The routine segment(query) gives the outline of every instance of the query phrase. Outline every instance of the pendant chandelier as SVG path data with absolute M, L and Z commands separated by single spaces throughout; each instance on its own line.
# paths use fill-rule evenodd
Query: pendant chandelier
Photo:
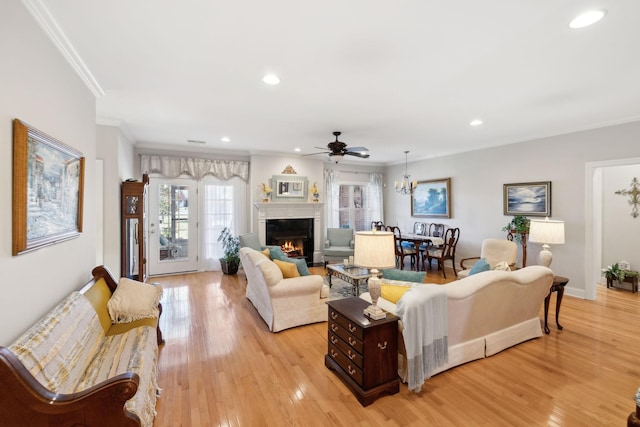
M 405 155 L 405 173 L 401 181 L 395 181 L 394 185 L 397 192 L 403 195 L 409 195 L 413 193 L 413 191 L 417 185 L 417 180 L 409 181 L 410 176 L 408 173 L 407 165 L 408 159 L 408 155 L 409 151 L 404 151 Z

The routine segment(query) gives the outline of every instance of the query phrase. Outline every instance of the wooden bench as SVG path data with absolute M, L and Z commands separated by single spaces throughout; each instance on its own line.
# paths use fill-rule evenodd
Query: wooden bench
M 97 267 L 92 271 L 93 279 L 78 292 L 73 292 L 55 307 L 8 348 L 0 347 L 0 399 L 3 408 L 0 412 L 0 426 L 137 426 L 152 427 L 157 393 L 157 371 L 158 343 L 162 343 L 162 335 L 158 325 L 159 317 L 142 319 L 127 323 L 112 324 L 107 309 L 107 303 L 119 284 L 105 267 Z

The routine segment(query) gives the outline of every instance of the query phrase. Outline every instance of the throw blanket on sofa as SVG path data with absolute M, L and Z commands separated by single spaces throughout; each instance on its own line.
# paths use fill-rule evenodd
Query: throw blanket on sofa
M 397 302 L 397 315 L 402 319 L 404 327 L 403 334 L 407 354 L 408 366 L 408 388 L 416 393 L 420 391 L 425 379 L 430 378 L 432 372 L 439 367 L 448 362 L 448 345 L 447 294 L 445 290 L 436 285 L 415 286 L 405 293 L 403 297 Z

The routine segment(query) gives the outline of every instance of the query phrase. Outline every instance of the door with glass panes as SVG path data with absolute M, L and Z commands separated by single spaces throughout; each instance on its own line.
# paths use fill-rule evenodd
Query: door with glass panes
M 149 220 L 149 242 L 148 265 L 149 275 L 155 275 L 194 271 L 198 269 L 198 238 L 197 227 L 198 223 L 197 194 L 197 182 L 191 179 L 164 179 L 151 177 L 149 187 Z

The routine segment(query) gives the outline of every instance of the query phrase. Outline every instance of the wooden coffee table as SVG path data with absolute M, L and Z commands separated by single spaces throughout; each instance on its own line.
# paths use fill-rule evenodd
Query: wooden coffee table
M 331 277 L 335 276 L 352 285 L 353 289 L 352 291 L 354 296 L 359 296 L 359 288 L 361 284 L 366 284 L 368 279 L 371 275 L 368 269 L 359 267 L 348 267 L 343 264 L 330 264 L 326 266 L 328 279 L 330 288 L 332 285 Z

